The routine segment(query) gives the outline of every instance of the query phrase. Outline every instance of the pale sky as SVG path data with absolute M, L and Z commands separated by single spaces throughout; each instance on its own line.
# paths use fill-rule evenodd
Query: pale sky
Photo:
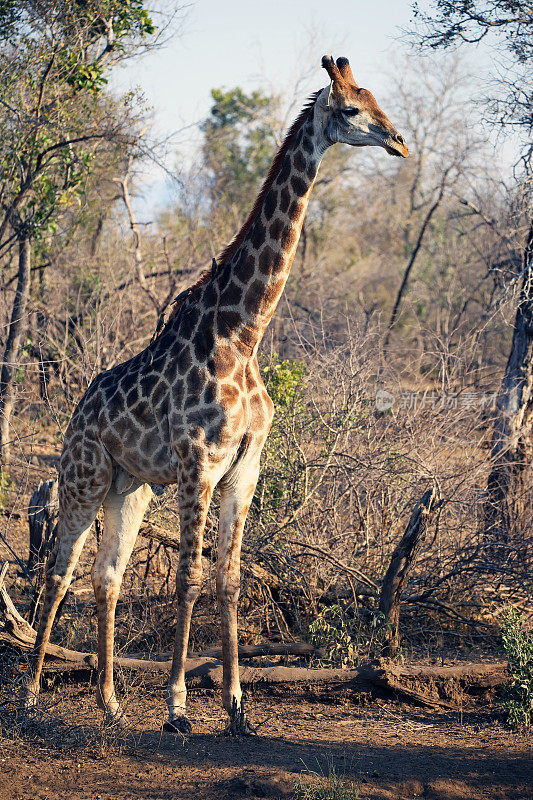
M 266 0 L 262 3 L 251 0 L 196 0 L 186 10 L 181 36 L 173 39 L 164 48 L 127 67 L 121 80 L 127 85 L 139 85 L 144 91 L 147 99 L 164 118 L 169 127 L 176 129 L 208 114 L 211 87 L 240 85 L 250 89 L 262 83 L 282 87 L 290 82 L 303 66 L 308 67 L 313 58 L 316 62 L 316 79 L 318 85 L 327 83 L 327 75 L 319 68 L 322 54 L 346 55 L 350 60 L 357 81 L 362 85 L 376 85 L 376 74 L 384 71 L 389 63 L 389 53 L 396 45 L 392 40 L 400 27 L 408 24 L 411 14 L 410 3 L 402 0 L 380 0 L 379 4 L 370 4 L 364 0 L 336 0 L 334 15 L 330 14 L 325 0 Z M 312 40 L 315 52 L 308 52 Z
M 173 170 L 190 160 L 200 136 L 196 126 L 207 116 L 211 103 L 210 88 L 240 86 L 246 90 L 260 88 L 278 93 L 290 92 L 298 75 L 315 67 L 308 85 L 303 87 L 299 103 L 303 104 L 307 93 L 327 83 L 327 77 L 320 65 L 321 56 L 326 53 L 348 57 L 357 83 L 372 90 L 378 101 L 387 93 L 387 71 L 391 70 L 393 54 L 399 50 L 401 29 L 409 27 L 412 14 L 411 2 L 403 0 L 337 0 L 333 3 L 317 0 L 196 0 L 187 7 L 180 34 L 159 50 L 122 67 L 115 80 L 115 87 L 122 89 L 139 87 L 144 94 L 146 104 L 153 109 L 153 135 L 157 138 L 172 137 L 165 163 L 168 169 Z M 145 188 L 145 197 L 150 204 L 167 200 L 169 189 L 164 184 L 164 173 L 152 167 Z M 487 50 L 469 48 L 469 60 L 474 62 L 480 74 L 488 70 Z M 428 0 L 422 0 L 421 7 L 430 5 Z

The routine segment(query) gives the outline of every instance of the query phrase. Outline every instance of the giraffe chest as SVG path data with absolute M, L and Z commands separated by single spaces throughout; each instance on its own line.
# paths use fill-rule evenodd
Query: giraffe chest
M 260 448 L 269 429 L 272 413 L 270 400 L 263 385 L 256 363 L 242 363 L 227 345 L 220 345 L 208 358 L 168 361 L 162 374 L 149 369 L 140 369 L 136 377 L 129 372 L 120 379 L 110 397 L 101 399 L 99 422 L 102 442 L 114 460 L 126 470 L 140 479 L 154 483 L 168 484 L 176 481 L 179 464 L 194 461 L 205 464 L 223 473 L 227 464 L 231 464 L 245 435 L 249 434 Z
M 216 354 L 207 364 L 194 366 L 184 380 L 177 381 L 173 387 L 172 402 L 168 419 L 171 444 L 175 450 L 181 440 L 194 441 L 212 456 L 218 454 L 221 458 L 232 455 L 246 433 L 254 434 L 270 426 L 269 407 L 270 402 L 259 375 L 252 366 L 240 363 L 232 357 L 225 359 L 223 354 Z

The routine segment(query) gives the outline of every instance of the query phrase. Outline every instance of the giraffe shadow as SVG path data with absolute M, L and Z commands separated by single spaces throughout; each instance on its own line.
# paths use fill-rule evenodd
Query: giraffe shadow
M 131 756 L 132 760 L 140 765 L 154 759 L 172 763 L 174 771 L 202 771 L 214 796 L 222 798 L 253 797 L 293 797 L 296 785 L 308 777 L 325 781 L 333 773 L 343 780 L 364 786 L 382 786 L 383 798 L 423 797 L 432 800 L 464 800 L 468 798 L 504 798 L 508 800 L 522 800 L 533 795 L 527 788 L 533 786 L 533 765 L 528 751 L 510 759 L 508 752 L 485 751 L 482 744 L 477 748 L 466 750 L 461 743 L 444 745 L 429 738 L 425 744 L 417 743 L 380 744 L 375 737 L 367 744 L 309 739 L 304 742 L 292 738 L 290 734 L 278 736 L 266 735 L 236 739 L 217 734 L 194 734 L 187 739 L 167 739 L 154 731 L 143 734 Z
M 191 800 L 218 798 L 263 797 L 293 798 L 298 782 L 317 779 L 326 781 L 331 772 L 361 786 L 361 797 L 378 797 L 382 800 L 419 797 L 429 800 L 497 800 L 524 800 L 533 782 L 533 767 L 527 746 L 519 747 L 485 746 L 486 736 L 477 743 L 467 732 L 479 728 L 488 732 L 495 724 L 493 712 L 465 714 L 462 723 L 467 734 L 461 738 L 460 731 L 447 714 L 421 715 L 412 710 L 402 716 L 412 724 L 427 723 L 428 735 L 409 738 L 400 724 L 396 738 L 386 735 L 383 719 L 374 719 L 362 729 L 363 715 L 353 716 L 354 733 L 338 727 L 333 716 L 319 715 L 308 724 L 297 717 L 301 710 L 292 704 L 282 718 L 282 732 L 265 725 L 257 736 L 235 739 L 223 735 L 224 715 L 202 702 L 195 706 L 193 723 L 213 725 L 213 732 L 197 732 L 187 737 L 163 732 L 154 716 L 149 717 L 145 705 L 131 712 L 127 728 L 102 724 L 91 695 L 85 689 L 68 698 L 57 692 L 33 719 L 13 721 L 12 732 L 29 744 L 34 744 L 53 761 L 65 756 L 86 762 L 112 765 L 120 776 L 121 792 L 127 797 Z M 202 780 L 203 794 L 198 794 L 198 780 Z M 138 775 L 146 775 L 146 780 L 139 782 Z M 103 779 L 89 776 L 87 781 Z

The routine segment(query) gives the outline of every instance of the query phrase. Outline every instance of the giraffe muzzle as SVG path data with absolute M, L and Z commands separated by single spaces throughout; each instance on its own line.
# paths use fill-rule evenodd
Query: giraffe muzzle
M 409 150 L 403 137 L 398 132 L 392 135 L 389 135 L 385 143 L 385 148 L 389 154 L 399 157 L 408 158 L 409 156 Z

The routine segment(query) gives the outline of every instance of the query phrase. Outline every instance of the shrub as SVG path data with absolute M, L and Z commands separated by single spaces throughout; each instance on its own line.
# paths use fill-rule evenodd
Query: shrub
M 305 413 L 305 399 L 304 388 L 302 383 L 306 373 L 305 365 L 299 361 L 278 360 L 277 354 L 273 354 L 269 361 L 263 361 L 261 371 L 266 387 L 274 405 L 275 412 L 272 427 L 263 452 L 262 470 L 257 493 L 252 504 L 252 514 L 261 512 L 265 519 L 291 497 L 294 501 L 299 494 L 298 470 L 295 471 L 294 450 L 288 446 L 286 440 L 287 432 L 301 427 Z
M 357 647 L 348 630 L 344 612 L 340 605 L 336 604 L 324 609 L 308 627 L 308 640 L 316 647 L 325 650 L 325 657 L 321 662 L 343 667 L 352 667 L 357 661 Z
M 508 724 L 512 727 L 530 729 L 533 712 L 533 631 L 525 629 L 525 617 L 513 609 L 509 609 L 504 620 L 502 635 L 503 646 L 508 659 L 509 669 L 511 679 L 504 689 L 504 708 L 506 712 Z

